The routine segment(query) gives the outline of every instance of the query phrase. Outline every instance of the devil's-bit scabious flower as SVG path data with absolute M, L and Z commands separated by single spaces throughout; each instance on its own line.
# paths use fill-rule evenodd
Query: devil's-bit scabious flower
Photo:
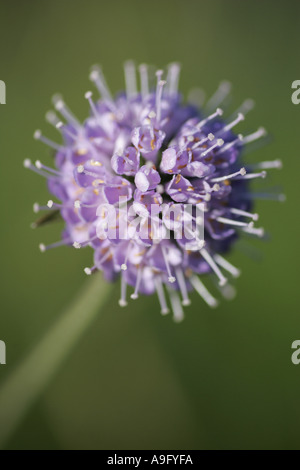
M 113 99 L 99 66 L 92 69 L 90 77 L 100 93 L 101 99 L 93 101 L 91 92 L 85 93 L 92 112 L 84 123 L 79 122 L 59 96 L 54 97 L 54 107 L 65 120 L 63 124 L 54 112 L 49 112 L 46 119 L 61 132 L 63 144 L 55 144 L 36 130 L 34 136 L 54 149 L 56 170 L 37 161 L 34 165 L 27 159 L 24 165 L 47 178 L 49 190 L 59 202 L 49 201 L 46 206 L 34 205 L 34 211 L 45 210 L 51 211 L 36 224 L 55 218 L 59 213 L 66 223 L 61 241 L 48 246 L 40 245 L 41 252 L 60 245 L 72 245 L 76 248 L 91 246 L 94 251 L 94 266 L 84 269 L 87 275 L 101 269 L 109 282 L 121 275 L 121 292 L 120 305 L 125 307 L 127 286 L 133 286 L 132 300 L 140 294 L 157 294 L 163 314 L 169 312 L 165 292 L 169 294 L 175 321 L 183 318 L 182 305 L 190 305 L 189 292 L 195 289 L 209 306 L 216 307 L 217 301 L 209 292 L 202 281 L 206 273 L 213 273 L 221 287 L 226 284 L 225 272 L 235 278 L 240 272 L 222 256 L 228 252 L 238 237 L 244 234 L 263 236 L 263 229 L 253 226 L 259 215 L 252 212 L 252 195 L 249 189 L 249 180 L 266 176 L 265 170 L 282 166 L 279 160 L 253 165 L 241 164 L 244 146 L 266 134 L 262 128 L 244 137 L 234 131 L 252 105 L 251 100 L 247 100 L 232 118 L 225 120 L 220 106 L 229 90 L 228 82 L 223 82 L 208 103 L 206 113 L 192 105 L 184 104 L 178 91 L 179 67 L 176 63 L 169 65 L 165 81 L 163 71 L 157 70 L 153 90 L 150 85 L 151 76 L 146 65 L 140 65 L 140 92 L 136 85 L 136 71 L 133 62 L 126 62 L 125 67 L 126 92 Z

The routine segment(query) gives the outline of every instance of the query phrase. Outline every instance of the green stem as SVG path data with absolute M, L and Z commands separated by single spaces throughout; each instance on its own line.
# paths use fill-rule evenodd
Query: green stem
M 77 342 L 95 318 L 105 303 L 112 289 L 112 285 L 102 280 L 100 275 L 95 274 L 80 291 L 72 303 L 29 354 L 17 367 L 3 384 L 0 390 L 0 449 L 5 446 L 20 424 L 32 405 L 45 389 L 63 362 L 75 346 Z

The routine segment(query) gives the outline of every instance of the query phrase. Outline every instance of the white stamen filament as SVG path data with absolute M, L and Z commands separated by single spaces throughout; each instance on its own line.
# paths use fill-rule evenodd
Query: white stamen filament
M 209 140 L 210 141 L 214 140 L 215 137 L 211 132 L 207 137 L 203 138 L 203 139 L 196 143 L 192 146 L 192 150 L 194 150 L 205 143 Z
M 177 292 L 172 289 L 168 286 L 167 286 L 170 298 L 173 313 L 173 317 L 174 321 L 179 323 L 180 322 L 184 319 L 184 314 L 180 300 L 178 295 Z
M 177 268 L 175 269 L 176 277 L 178 282 L 182 297 L 182 305 L 187 306 L 191 304 L 191 302 L 188 296 L 188 293 L 184 276 L 183 272 L 181 268 Z
M 108 101 L 111 102 L 113 101 L 112 96 L 108 87 L 101 68 L 100 66 L 94 66 L 90 74 L 90 79 L 95 85 L 103 99 Z
M 126 92 L 127 98 L 129 99 L 133 97 L 137 94 L 136 75 L 135 65 L 133 61 L 126 61 L 124 65 L 125 76 Z
M 127 247 L 126 254 L 124 262 L 121 266 L 121 268 L 123 271 L 127 270 L 127 263 L 129 255 L 130 250 L 132 243 L 132 241 L 130 240 Z M 126 213 L 126 211 L 123 212 Z
M 219 85 L 218 89 L 216 91 L 206 104 L 207 109 L 214 109 L 223 103 L 226 98 L 229 94 L 231 90 L 231 83 L 227 81 L 222 81 Z
M 245 114 L 243 115 L 245 116 L 247 114 L 254 108 L 255 104 L 254 100 L 252 99 L 246 99 L 241 105 L 233 114 L 229 119 L 231 120 L 232 119 L 239 113 Z
M 218 116 L 222 116 L 223 112 L 223 110 L 219 108 L 218 107 L 214 113 L 210 115 L 206 118 L 199 122 L 196 126 L 199 130 L 211 120 L 212 120 Z
M 246 171 L 245 168 L 241 168 L 240 170 L 234 173 L 224 176 L 213 178 L 212 177 L 211 182 L 216 183 L 223 182 L 221 181 L 226 181 L 226 180 L 234 178 L 240 175 L 241 175 L 244 177 L 246 175 Z
M 260 127 L 257 131 L 249 135 L 244 137 L 243 140 L 243 144 L 247 144 L 256 140 L 266 135 L 267 132 L 266 131 L 263 127 Z
M 164 315 L 168 314 L 169 312 L 167 305 L 163 288 L 163 285 L 159 276 L 155 276 L 154 279 L 155 286 L 159 301 L 161 309 L 161 314 Z
M 205 151 L 201 153 L 201 157 L 203 157 L 210 153 L 213 150 L 217 147 L 221 147 L 224 143 L 224 140 L 222 139 L 217 139 L 217 142 Z
M 58 111 L 66 120 L 67 121 L 76 128 L 80 128 L 81 126 L 80 122 L 77 119 L 69 109 L 59 95 L 54 95 L 53 97 L 53 101 L 56 111 Z
M 61 172 L 54 169 L 50 167 L 43 165 L 38 159 L 35 163 L 36 168 L 42 170 L 44 170 L 58 176 L 63 176 Z
M 91 109 L 96 119 L 99 119 L 99 114 L 95 105 L 92 99 L 92 93 L 93 92 L 89 91 L 85 93 L 85 97 L 88 101 Z
M 55 176 L 48 173 L 37 168 L 32 163 L 30 159 L 25 159 L 23 163 L 24 167 L 31 170 L 32 171 L 47 179 L 58 179 L 58 176 Z
M 256 213 L 251 213 L 247 211 L 242 210 L 234 208 L 229 208 L 229 210 L 232 214 L 236 214 L 236 215 L 248 217 L 252 218 L 252 220 L 257 221 L 259 217 L 260 216 Z
M 213 308 L 218 306 L 218 302 L 210 293 L 204 285 L 197 276 L 193 276 L 189 279 L 192 285 L 196 291 L 209 306 Z
M 168 91 L 170 95 L 174 95 L 177 94 L 178 90 L 179 79 L 180 73 L 180 65 L 177 63 L 173 63 L 169 64 L 167 77 Z
M 127 306 L 126 296 L 127 290 L 127 284 L 126 282 L 124 273 L 122 273 L 121 276 L 121 295 L 119 301 L 119 305 L 120 307 L 124 307 Z
M 253 226 L 253 222 L 248 223 L 235 220 L 230 219 L 223 217 L 217 217 L 216 220 L 221 223 L 223 224 L 235 226 L 242 227 L 251 227 Z
M 42 243 L 39 246 L 40 251 L 43 252 L 44 252 L 50 249 L 56 248 L 62 246 L 64 246 L 70 243 L 71 239 L 67 239 L 65 240 L 61 240 L 57 242 L 47 245 L 46 245 Z
M 141 94 L 143 99 L 145 99 L 149 94 L 149 89 L 148 72 L 148 68 L 146 64 L 141 64 L 139 67 L 140 76 L 141 90 Z
M 58 151 L 62 149 L 62 147 L 58 144 L 50 139 L 46 138 L 48 137 L 43 136 L 40 130 L 36 130 L 34 133 L 34 138 L 35 140 L 39 140 L 50 147 Z
M 219 283 L 221 286 L 226 284 L 227 280 L 223 275 L 222 273 L 216 264 L 212 257 L 209 253 L 204 247 L 200 252 L 203 257 L 211 268 L 215 273 L 219 279 Z
M 247 173 L 246 175 L 242 175 L 242 177 L 238 177 L 236 178 L 237 180 L 244 179 L 250 179 L 261 178 L 265 178 L 267 175 L 266 171 L 263 171 L 259 173 Z
M 66 134 L 73 139 L 77 139 L 77 135 L 68 129 L 63 123 L 64 122 L 59 121 L 56 125 L 56 128 Z
M 242 113 L 238 113 L 238 115 L 235 120 L 234 120 L 218 132 L 218 134 L 227 132 L 237 125 L 239 123 L 245 119 L 244 115 Z
M 261 162 L 256 164 L 252 164 L 250 167 L 251 170 L 262 169 L 262 170 L 273 169 L 281 169 L 282 167 L 282 161 L 278 159 L 273 161 L 269 161 Z
M 249 233 L 249 234 L 258 236 L 258 237 L 262 238 L 264 236 L 265 232 L 263 228 L 247 227 L 245 228 L 243 228 L 243 232 Z
M 239 269 L 234 266 L 219 254 L 215 254 L 214 257 L 214 259 L 218 265 L 224 269 L 228 272 L 234 277 L 236 278 L 240 276 L 241 273 Z
M 133 294 L 131 294 L 131 299 L 133 299 L 134 300 L 138 298 L 139 287 L 141 282 L 142 276 L 142 266 L 141 266 L 138 268 L 137 275 L 135 289 Z
M 162 246 L 161 248 L 162 252 L 166 267 L 168 275 L 168 280 L 170 283 L 174 283 L 176 280 L 177 279 L 173 276 L 172 276 L 168 259 L 167 254 L 165 249 L 166 248 Z
M 166 83 L 166 81 L 162 80 L 158 80 L 156 94 L 156 123 L 159 124 L 161 119 L 161 102 L 162 98 L 163 88 Z
M 275 201 L 284 202 L 286 201 L 286 195 L 282 193 L 276 193 L 258 192 L 254 192 L 252 193 L 247 193 L 243 195 L 243 199 L 258 200 L 271 200 Z
M 216 154 L 217 155 L 221 154 L 228 150 L 236 145 L 241 144 L 243 142 L 243 138 L 242 134 L 239 134 L 237 139 L 233 140 L 232 142 L 228 143 L 221 148 Z
M 46 121 L 53 126 L 56 127 L 56 126 L 60 121 L 55 112 L 51 110 L 50 110 L 46 113 L 45 117 Z

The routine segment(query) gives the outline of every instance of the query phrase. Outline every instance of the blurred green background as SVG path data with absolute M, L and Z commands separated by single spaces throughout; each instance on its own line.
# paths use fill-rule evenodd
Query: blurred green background
M 14 369 L 55 322 L 86 280 L 82 268 L 92 262 L 92 251 L 61 248 L 41 255 L 37 247 L 40 242 L 50 243 L 59 239 L 62 225 L 56 224 L 33 231 L 29 227 L 34 218 L 32 202 L 45 203 L 49 198 L 44 179 L 23 169 L 23 158 L 39 159 L 50 163 L 48 149 L 31 138 L 35 129 L 40 128 L 48 137 L 56 138 L 56 132 L 43 120 L 54 92 L 61 92 L 71 109 L 82 119 L 89 112 L 83 93 L 92 87 L 87 77 L 90 65 L 102 63 L 111 90 L 116 91 L 123 87 L 123 63 L 127 58 L 162 66 L 174 60 L 182 63 L 181 90 L 186 96 L 190 87 L 201 86 L 211 95 L 223 78 L 234 83 L 232 111 L 247 97 L 254 98 L 256 106 L 240 129 L 253 131 L 262 124 L 272 134 L 272 143 L 246 156 L 249 162 L 282 158 L 284 165 L 283 171 L 273 170 L 264 184 L 268 187 L 282 185 L 287 196 L 287 203 L 257 201 L 260 222 L 272 235 L 267 243 L 254 240 L 253 245 L 260 253 L 251 260 L 237 249 L 229 259 L 243 270 L 237 282 L 238 295 L 232 302 L 223 301 L 218 309 L 212 311 L 194 294 L 183 324 L 175 325 L 170 316 L 161 317 L 156 296 L 138 299 L 123 310 L 118 307 L 119 284 L 93 324 L 35 404 L 7 444 L 10 449 L 300 449 L 298 433 L 300 413 L 300 368 L 291 363 L 291 342 L 300 337 L 299 296 L 299 139 L 300 107 L 291 103 L 291 82 L 300 78 L 298 54 L 300 43 L 299 21 L 300 5 L 298 1 L 201 0 L 103 1 L 87 0 L 17 1 L 0 0 L 0 77 L 7 85 L 7 105 L 0 106 L 1 226 L 1 297 L 0 338 L 7 344 L 7 366 L 0 366 L 0 389 Z

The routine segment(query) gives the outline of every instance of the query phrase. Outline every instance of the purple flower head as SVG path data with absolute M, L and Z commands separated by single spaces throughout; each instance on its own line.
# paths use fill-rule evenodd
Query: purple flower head
M 187 306 L 190 302 L 189 293 L 196 290 L 206 303 L 213 307 L 218 303 L 202 282 L 205 278 L 216 277 L 222 294 L 226 295 L 227 277 L 237 277 L 240 271 L 222 256 L 228 252 L 240 236 L 264 236 L 263 228 L 253 226 L 259 216 L 252 212 L 253 200 L 249 185 L 251 179 L 265 178 L 267 169 L 280 168 L 282 162 L 278 160 L 251 165 L 242 162 L 242 154 L 245 146 L 265 135 L 263 128 L 245 137 L 234 132 L 253 104 L 248 99 L 230 119 L 223 118 L 223 111 L 219 108 L 229 91 L 228 83 L 223 83 L 207 104 L 207 109 L 198 109 L 193 105 L 184 103 L 178 91 L 179 64 L 170 64 L 166 74 L 161 70 L 156 71 L 156 84 L 153 89 L 149 86 L 150 80 L 146 64 L 139 67 L 140 91 L 136 84 L 136 70 L 133 62 L 126 62 L 125 67 L 126 92 L 113 97 L 99 67 L 93 68 L 90 78 L 100 93 L 100 98 L 94 101 L 91 91 L 85 94 L 91 112 L 83 124 L 77 119 L 59 96 L 54 97 L 54 105 L 61 118 L 53 112 L 47 113 L 47 119 L 61 133 L 62 143 L 58 144 L 43 136 L 39 130 L 34 136 L 54 149 L 55 169 L 38 161 L 33 165 L 29 159 L 23 164 L 47 179 L 49 190 L 57 201 L 50 200 L 45 206 L 34 205 L 34 211 L 49 211 L 34 224 L 40 225 L 60 215 L 66 223 L 61 241 L 47 246 L 40 244 L 41 252 L 62 245 L 70 245 L 77 249 L 90 245 L 94 254 L 94 265 L 84 271 L 89 275 L 100 269 L 109 282 L 121 277 L 121 306 L 127 305 L 127 287 L 132 286 L 131 298 L 135 299 L 141 294 L 157 294 L 162 314 L 168 313 L 170 303 L 176 322 L 183 318 L 182 305 Z

